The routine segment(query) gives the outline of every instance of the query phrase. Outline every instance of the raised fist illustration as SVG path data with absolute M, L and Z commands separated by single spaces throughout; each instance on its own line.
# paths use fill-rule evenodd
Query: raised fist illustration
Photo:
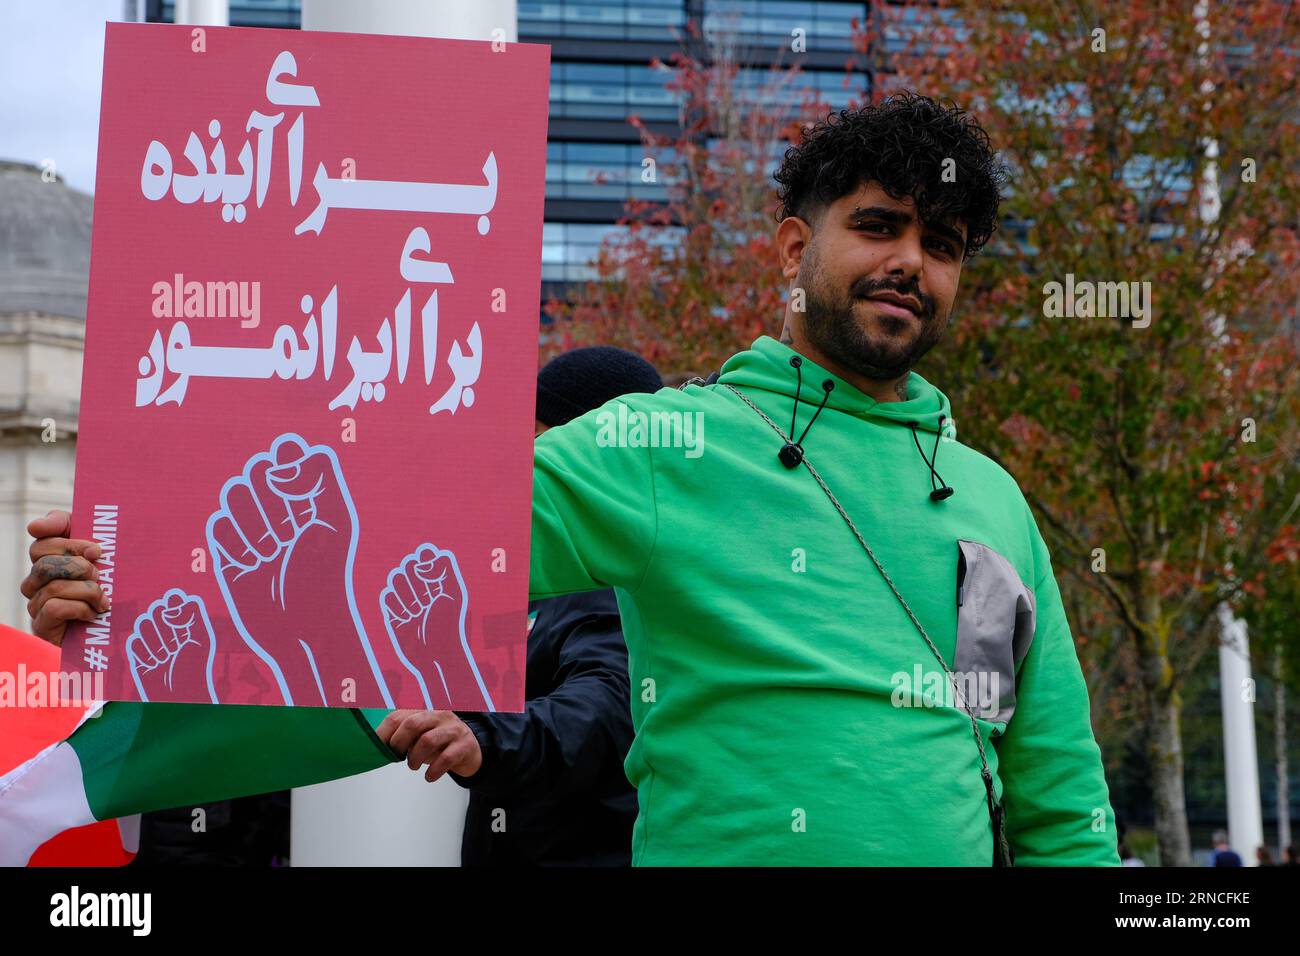
M 219 703 L 213 679 L 216 642 L 206 608 L 201 598 L 172 587 L 136 619 L 132 633 L 126 643 L 126 651 L 136 689 L 142 701 L 194 701 L 205 697 L 213 703 Z
M 426 543 L 407 555 L 389 575 L 386 586 L 379 595 L 383 618 L 397 656 L 418 681 L 429 709 L 491 710 L 495 709 L 468 646 L 465 628 L 469 597 L 454 554 Z
M 357 513 L 334 450 L 324 445 L 310 446 L 296 433 L 277 437 L 269 451 L 251 457 L 240 474 L 227 481 L 220 492 L 220 508 L 207 521 L 207 537 L 217 580 L 235 625 L 244 641 L 270 667 L 286 704 L 317 706 L 349 703 L 345 688 L 356 690 L 350 701 L 363 700 L 376 685 L 386 706 L 393 705 L 355 605 L 353 571 L 359 533 Z

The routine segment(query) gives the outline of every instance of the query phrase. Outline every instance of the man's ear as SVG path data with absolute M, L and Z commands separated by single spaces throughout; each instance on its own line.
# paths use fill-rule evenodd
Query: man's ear
M 811 228 L 806 221 L 796 216 L 788 216 L 779 224 L 776 234 L 777 246 L 783 277 L 792 280 L 798 275 L 803 254 L 811 238 Z

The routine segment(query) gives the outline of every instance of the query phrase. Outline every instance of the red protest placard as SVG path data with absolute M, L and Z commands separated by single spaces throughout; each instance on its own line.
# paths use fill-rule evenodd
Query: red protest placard
M 100 578 L 113 603 L 110 612 L 69 632 L 62 666 L 100 673 L 109 699 L 233 703 L 520 710 L 526 618 L 531 469 L 548 99 L 548 46 L 252 29 L 108 24 L 72 533 L 101 542 Z

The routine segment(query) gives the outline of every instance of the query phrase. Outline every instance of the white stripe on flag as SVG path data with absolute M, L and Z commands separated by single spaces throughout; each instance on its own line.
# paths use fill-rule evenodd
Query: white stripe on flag
M 51 746 L 0 778 L 0 866 L 25 866 L 35 851 L 47 841 L 65 830 L 95 822 L 86 797 L 80 761 L 74 749 L 65 741 Z

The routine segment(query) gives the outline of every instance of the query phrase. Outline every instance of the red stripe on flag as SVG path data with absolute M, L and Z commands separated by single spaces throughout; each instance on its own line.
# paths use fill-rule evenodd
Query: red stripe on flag
M 38 707 L 18 706 L 0 706 L 0 774 L 7 772 L 33 757 L 45 748 L 66 738 L 78 726 L 87 706 L 47 706 Z M 109 820 L 66 831 L 38 848 L 29 865 L 35 866 L 120 866 L 130 861 L 134 854 L 125 851 L 117 822 Z M 21 664 L 27 673 L 47 675 L 59 671 L 60 650 L 36 637 L 0 624 L 0 670 L 13 687 Z M 25 687 L 14 686 L 17 704 L 24 703 Z M 51 692 L 57 694 L 57 682 Z

